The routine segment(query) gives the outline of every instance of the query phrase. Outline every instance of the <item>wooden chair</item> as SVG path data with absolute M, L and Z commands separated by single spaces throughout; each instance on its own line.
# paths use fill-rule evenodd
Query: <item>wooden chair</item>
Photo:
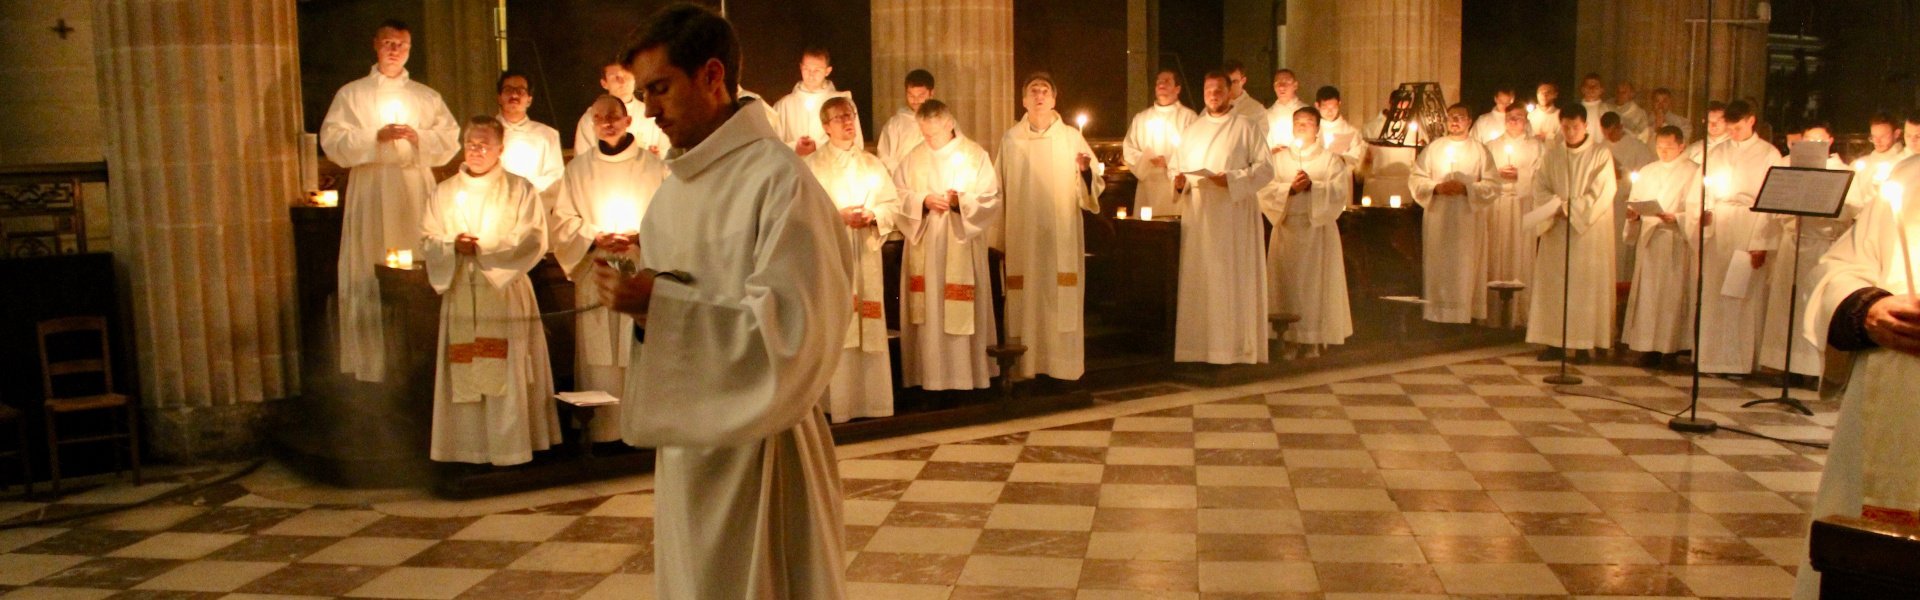
M 79 316 L 46 320 L 38 323 L 38 339 L 45 397 L 44 413 L 49 454 L 50 477 L 56 494 L 61 488 L 60 446 L 109 440 L 123 446 L 137 486 L 142 483 L 139 453 L 139 433 L 137 405 L 131 397 L 114 391 L 109 340 L 105 319 L 97 316 Z M 113 411 L 123 420 L 125 430 L 61 440 L 58 430 L 58 416 L 95 411 Z M 48 341 L 51 336 L 82 333 L 95 335 L 99 341 L 98 357 L 55 361 L 49 356 Z M 55 378 L 96 374 L 103 380 L 99 394 L 63 397 L 56 394 Z
M 0 404 L 0 426 L 11 424 L 15 431 L 14 443 L 7 450 L 0 450 L 0 458 L 13 457 L 17 465 L 17 471 L 24 489 L 23 497 L 32 495 L 34 481 L 31 466 L 26 418 L 17 410 L 5 404 Z M 6 487 L 0 487 L 3 491 L 12 484 L 8 483 Z

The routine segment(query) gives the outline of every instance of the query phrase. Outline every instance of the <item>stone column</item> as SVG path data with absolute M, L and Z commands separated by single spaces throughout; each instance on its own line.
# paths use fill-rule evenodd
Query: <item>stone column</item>
M 1607 98 L 1612 99 L 1614 82 L 1625 80 L 1636 84 L 1643 108 L 1650 90 L 1664 86 L 1675 93 L 1674 110 L 1694 121 L 1705 119 L 1699 84 L 1703 77 L 1710 78 L 1710 99 L 1723 101 L 1745 97 L 1764 100 L 1767 55 L 1765 25 L 1756 23 L 1716 23 L 1711 29 L 1711 47 L 1707 39 L 1708 29 L 1704 24 L 1687 22 L 1705 17 L 1707 6 L 1705 0 L 1668 1 L 1656 0 L 1582 0 L 1579 9 L 1580 18 L 1576 70 L 1569 78 L 1570 83 L 1589 72 L 1598 72 L 1609 87 Z M 1713 7 L 1716 20 L 1751 20 L 1757 17 L 1754 0 L 1716 0 Z M 1566 90 L 1562 97 L 1577 98 L 1577 90 Z M 1693 63 L 1689 65 L 1689 47 Z
M 262 402 L 297 394 L 297 328 L 288 206 L 298 195 L 297 142 L 302 129 L 296 8 L 293 0 L 99 0 L 95 2 L 96 56 L 111 194 L 122 200 L 111 214 L 118 263 L 126 282 L 133 329 L 114 334 L 130 338 L 137 354 L 138 386 L 152 451 L 161 459 L 190 460 L 250 453 L 258 441 Z
M 1319 85 L 1330 83 L 1341 89 L 1344 113 L 1356 128 L 1383 109 L 1390 93 L 1402 82 L 1439 81 L 1449 103 L 1459 100 L 1461 50 L 1462 0 L 1309 0 L 1288 3 L 1290 30 L 1297 24 L 1303 29 L 1289 35 L 1290 55 L 1300 66 L 1291 65 L 1307 83 L 1301 89 L 1302 98 L 1310 100 Z M 1330 61 L 1331 65 L 1307 67 L 1320 61 Z
M 458 120 L 464 122 L 468 117 L 495 114 L 499 111 L 495 86 L 501 70 L 499 46 L 495 36 L 494 10 L 499 4 L 472 0 L 425 0 L 423 8 L 425 21 L 419 26 L 421 41 L 433 49 L 426 57 L 424 82 L 436 89 Z M 553 86 L 574 82 L 531 81 L 535 98 L 533 112 L 542 122 L 551 107 L 541 104 L 552 101 L 544 93 Z M 514 65 L 534 78 L 554 76 L 537 70 L 529 43 L 522 43 L 515 50 L 526 50 L 525 54 L 515 53 Z M 566 111 L 556 109 L 551 112 L 559 119 L 573 118 Z M 558 128 L 562 123 L 547 123 Z
M 952 107 L 960 130 L 991 151 L 1015 118 L 1017 76 L 1013 71 L 1013 0 L 899 0 L 875 3 L 872 9 L 873 99 L 876 128 L 904 105 L 903 79 L 908 71 L 919 67 L 931 71 L 936 80 L 936 97 Z

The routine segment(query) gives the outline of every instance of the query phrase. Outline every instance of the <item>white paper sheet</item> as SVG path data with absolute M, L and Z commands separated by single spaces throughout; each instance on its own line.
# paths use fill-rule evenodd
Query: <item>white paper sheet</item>
M 560 401 L 577 406 L 592 406 L 617 405 L 621 401 L 607 392 L 598 390 L 587 390 L 589 391 L 565 392 L 557 393 L 555 397 Z
M 1649 200 L 1634 200 L 1629 202 L 1629 207 L 1643 217 L 1655 217 L 1667 213 L 1659 200 L 1647 199 Z
M 1735 252 L 1730 260 L 1723 285 L 1720 291 L 1723 296 L 1732 298 L 1743 299 L 1747 297 L 1750 282 L 1755 270 L 1752 266 L 1750 254 L 1746 252 Z

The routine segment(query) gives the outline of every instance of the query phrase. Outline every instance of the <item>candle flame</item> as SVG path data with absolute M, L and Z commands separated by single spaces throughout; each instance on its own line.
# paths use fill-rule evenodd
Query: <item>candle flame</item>
M 1852 167 L 1856 172 L 1865 171 L 1866 162 L 1864 159 L 1860 159 L 1853 162 Z
M 1637 184 L 1640 178 L 1640 175 L 1638 171 L 1633 171 L 1629 173 L 1629 181 L 1632 183 Z
M 1536 104 L 1530 102 L 1526 104 L 1525 109 L 1529 114 L 1535 112 L 1536 108 Z
M 386 101 L 382 111 L 382 115 L 387 124 L 395 124 L 400 122 L 404 111 L 402 103 L 396 99 Z
M 1076 123 L 1079 129 L 1084 130 L 1088 121 L 1088 115 L 1083 112 L 1078 114 L 1075 118 Z
M 1363 196 L 1361 202 L 1361 206 L 1366 207 L 1372 206 L 1372 200 L 1370 196 Z
M 1153 211 L 1151 207 L 1144 207 L 1140 209 L 1139 216 L 1140 220 L 1152 220 Z

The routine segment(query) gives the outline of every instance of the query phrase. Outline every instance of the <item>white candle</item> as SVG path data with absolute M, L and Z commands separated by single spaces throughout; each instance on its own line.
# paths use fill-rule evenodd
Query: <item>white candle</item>
M 1361 202 L 1361 207 L 1372 207 L 1372 201 L 1370 195 L 1363 195 Z
M 383 105 L 382 114 L 384 121 L 388 124 L 400 124 L 404 115 L 404 105 L 397 99 L 390 99 Z
M 1117 209 L 1116 215 L 1116 219 L 1120 219 L 1122 220 L 1127 219 L 1128 215 L 1128 211 L 1126 207 L 1122 207 Z
M 1527 103 L 1525 107 L 1526 112 L 1530 114 L 1536 111 L 1536 105 L 1533 103 Z
M 472 224 L 472 219 L 470 214 L 468 197 L 466 191 L 457 191 L 454 206 L 454 211 L 457 218 L 457 228 L 464 229 L 459 233 L 466 233 L 471 234 Z
M 1456 147 L 1452 146 L 1448 146 L 1445 150 L 1445 154 L 1443 172 L 1449 177 L 1453 174 L 1454 170 L 1456 154 Z
M 1914 273 L 1906 230 L 1905 220 L 1903 216 L 1903 186 L 1897 182 L 1882 183 L 1881 195 L 1888 201 L 1893 213 L 1895 227 L 1900 246 L 1902 263 L 1905 270 L 1910 297 L 1920 297 L 1915 291 Z
M 1513 150 L 1513 146 L 1510 142 L 1504 145 L 1504 149 L 1508 166 L 1514 166 Z
M 1081 112 L 1075 118 L 1077 128 L 1084 131 L 1089 119 L 1087 113 Z
M 1141 207 L 1139 215 L 1141 220 L 1153 220 L 1153 211 L 1151 207 Z
M 1417 145 L 1418 143 L 1419 125 L 1416 121 L 1408 124 L 1408 133 L 1405 140 L 1405 143 Z
M 321 190 L 316 193 L 314 200 L 317 206 L 326 207 L 336 207 L 339 203 L 339 192 L 336 190 Z
M 956 153 L 951 159 L 950 184 L 950 190 L 959 191 L 965 187 L 966 178 L 962 176 L 961 171 L 965 166 L 965 159 L 964 155 Z
M 521 139 L 515 139 L 512 143 L 508 144 L 502 154 L 501 161 L 508 171 L 522 177 L 533 175 L 537 168 L 537 161 L 536 152 L 529 143 Z
M 1391 195 L 1389 199 L 1389 208 L 1400 208 L 1402 204 L 1401 196 L 1397 195 Z
M 411 249 L 401 249 L 396 251 L 395 263 L 396 268 L 408 269 L 412 269 L 414 261 Z

